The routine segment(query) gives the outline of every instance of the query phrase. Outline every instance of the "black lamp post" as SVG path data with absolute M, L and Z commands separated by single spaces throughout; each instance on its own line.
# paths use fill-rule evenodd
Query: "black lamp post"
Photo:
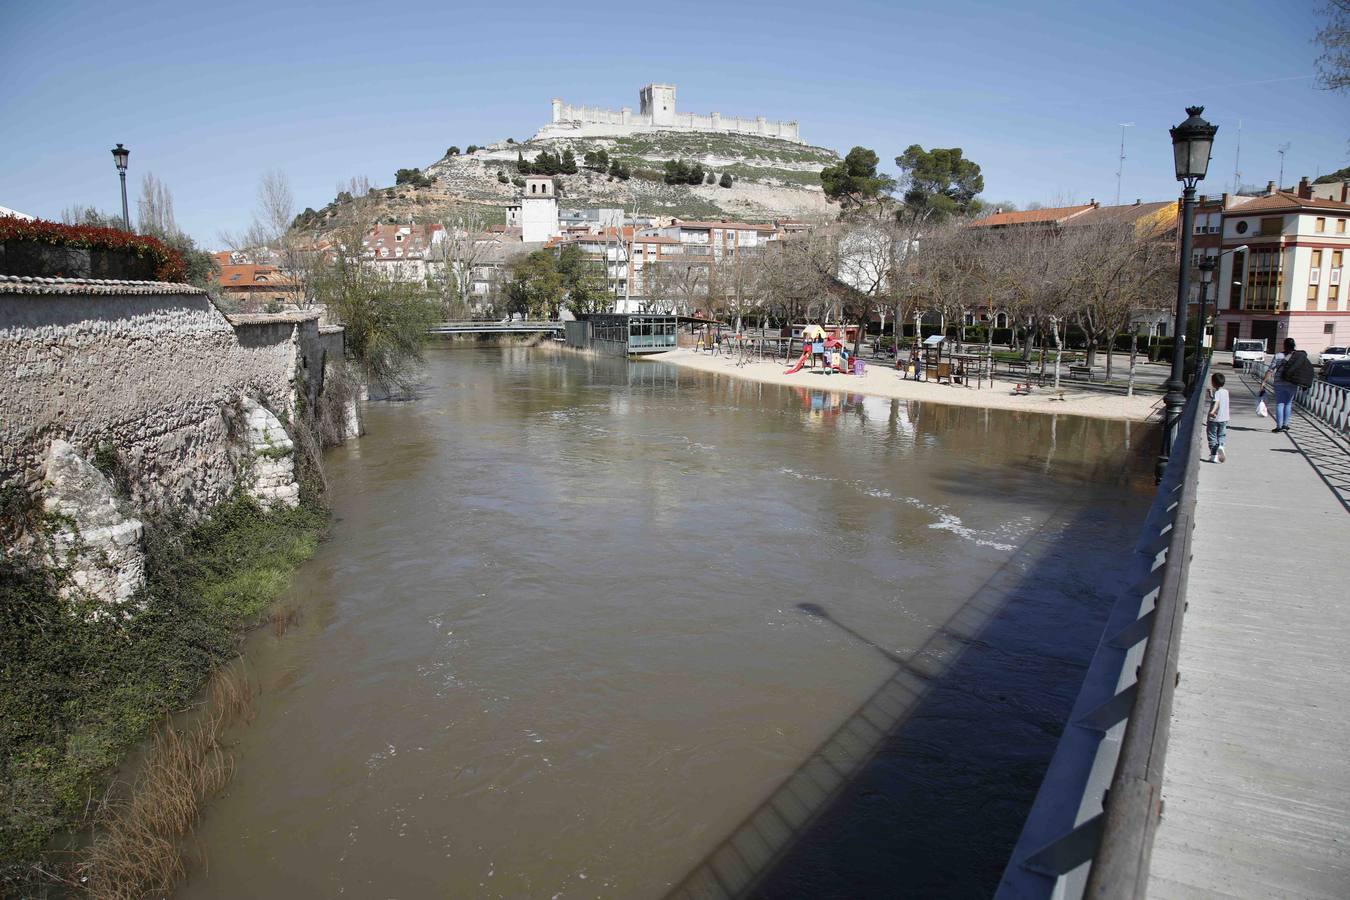
M 1198 316 L 1198 334 L 1197 345 L 1194 357 L 1193 371 L 1198 375 L 1201 361 L 1205 353 L 1204 347 L 1208 294 L 1217 264 L 1217 257 L 1206 256 L 1201 259 L 1198 266 L 1201 283 L 1200 302 Z
M 114 158 L 115 164 L 119 172 L 121 184 L 121 193 L 124 231 L 131 231 L 129 220 L 126 186 L 126 174 L 128 162 L 129 151 L 119 142 L 111 152 Z
M 1170 130 L 1173 147 L 1176 179 L 1184 184 L 1178 291 L 1175 314 L 1174 341 L 1171 371 L 1164 400 L 1165 414 L 1161 453 L 1157 462 L 1156 477 L 1161 481 L 1174 441 L 1176 429 L 1185 403 L 1184 380 L 1185 343 L 1196 185 L 1205 176 L 1217 127 L 1200 118 L 1203 106 L 1187 107 L 1188 119 Z

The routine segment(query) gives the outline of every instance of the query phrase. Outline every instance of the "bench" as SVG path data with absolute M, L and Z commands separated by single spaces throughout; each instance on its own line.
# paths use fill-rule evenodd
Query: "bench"
M 1017 373 L 1024 375 L 1028 374 L 1030 370 L 1029 363 L 1022 361 L 1011 361 L 1006 364 L 1007 370 L 1010 375 Z
M 1091 383 L 1093 376 L 1093 371 L 1091 367 L 1083 365 L 1069 365 L 1069 378 L 1085 378 Z

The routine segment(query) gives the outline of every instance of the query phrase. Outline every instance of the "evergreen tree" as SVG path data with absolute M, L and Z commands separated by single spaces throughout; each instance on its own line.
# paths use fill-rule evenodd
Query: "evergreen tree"
M 878 158 L 876 152 L 856 145 L 843 160 L 822 170 L 820 176 L 824 192 L 829 198 L 840 201 L 843 206 L 860 205 L 889 191 L 895 185 L 891 177 L 877 173 Z
M 906 188 L 903 197 L 908 214 L 936 221 L 951 216 L 970 215 L 978 211 L 979 205 L 975 198 L 984 188 L 980 166 L 963 157 L 961 148 L 935 148 L 926 152 L 919 144 L 909 146 L 903 155 L 896 157 L 895 161 L 902 174 L 902 182 Z
M 460 150 L 457 146 L 451 145 L 446 152 L 447 157 L 460 155 Z
M 532 173 L 532 166 L 528 161 L 524 160 L 522 152 L 518 150 L 518 154 L 516 166 L 518 173 L 522 175 L 527 175 Z
M 728 173 L 723 173 L 719 183 L 722 188 L 729 188 L 732 186 L 733 182 L 732 176 Z
M 564 151 L 559 168 L 560 173 L 569 175 L 578 173 L 578 168 L 573 151 L 569 148 Z

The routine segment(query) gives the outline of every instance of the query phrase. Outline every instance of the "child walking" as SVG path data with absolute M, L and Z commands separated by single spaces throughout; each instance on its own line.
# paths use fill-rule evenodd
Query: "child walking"
M 1222 373 L 1214 373 L 1210 379 L 1213 389 L 1207 419 L 1207 438 L 1211 462 L 1223 463 L 1226 458 L 1225 445 L 1227 428 L 1230 416 L 1229 405 L 1229 391 L 1224 387 L 1226 379 Z

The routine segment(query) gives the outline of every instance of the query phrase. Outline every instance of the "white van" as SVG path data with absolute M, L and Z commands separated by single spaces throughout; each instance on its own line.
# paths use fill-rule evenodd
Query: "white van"
M 1234 369 L 1240 369 L 1250 362 L 1264 361 L 1266 356 L 1266 341 L 1262 339 L 1239 339 L 1234 342 L 1233 349 L 1233 365 Z

